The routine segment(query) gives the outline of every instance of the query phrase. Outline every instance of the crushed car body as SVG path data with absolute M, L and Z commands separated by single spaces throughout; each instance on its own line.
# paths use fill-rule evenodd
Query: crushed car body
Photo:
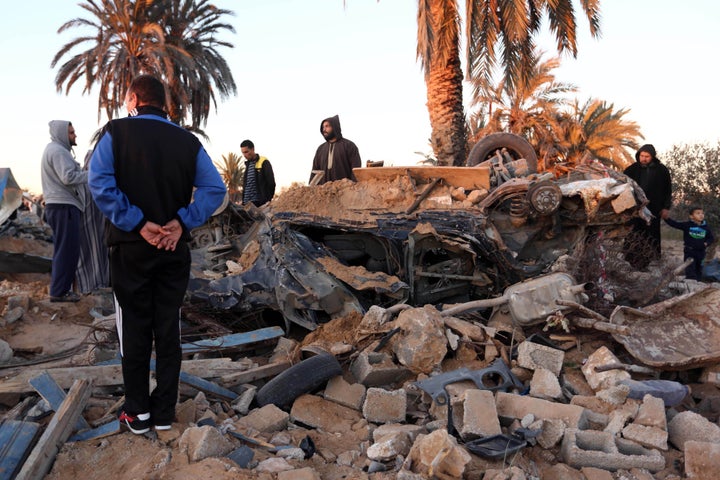
M 356 169 L 358 182 L 343 180 L 318 186 L 294 186 L 261 209 L 231 205 L 194 233 L 194 267 L 190 290 L 193 301 L 208 302 L 213 308 L 249 313 L 282 315 L 286 324 L 294 323 L 311 330 L 319 324 L 352 311 L 363 313 L 372 305 L 388 306 L 404 302 L 418 307 L 427 304 L 453 304 L 501 296 L 508 286 L 546 273 L 558 258 L 569 253 L 589 236 L 603 230 L 603 235 L 622 235 L 630 218 L 645 215 L 646 198 L 641 189 L 626 177 L 599 164 L 584 165 L 557 179 L 550 173 L 528 173 L 528 169 L 499 170 L 491 166 L 462 167 L 450 175 L 444 167 L 405 167 L 390 174 L 384 167 Z

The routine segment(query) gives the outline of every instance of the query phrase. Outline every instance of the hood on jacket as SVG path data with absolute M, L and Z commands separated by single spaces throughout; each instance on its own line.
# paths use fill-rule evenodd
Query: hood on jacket
M 646 144 L 642 146 L 641 146 L 636 153 L 635 156 L 636 161 L 639 162 L 639 157 L 641 152 L 646 152 L 650 154 L 652 159 L 651 161 L 660 161 L 657 159 L 655 147 L 651 144 Z
M 339 114 L 331 117 L 321 120 L 320 130 L 321 136 L 323 132 L 322 130 L 322 126 L 325 121 L 329 122 L 333 129 L 333 133 L 338 140 L 342 138 L 341 128 L 339 118 Z M 323 137 L 324 139 L 324 134 Z
M 67 150 L 71 150 L 71 147 L 68 133 L 70 122 L 66 120 L 53 120 L 49 122 L 49 130 L 51 141 L 58 143 L 64 146 Z

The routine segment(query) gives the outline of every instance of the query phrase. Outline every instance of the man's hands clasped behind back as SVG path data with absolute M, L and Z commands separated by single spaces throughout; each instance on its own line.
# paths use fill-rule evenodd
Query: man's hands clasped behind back
M 182 227 L 177 219 L 173 219 L 163 226 L 161 226 L 153 222 L 147 221 L 140 231 L 141 236 L 150 244 L 154 246 L 158 249 L 174 251 L 181 236 L 182 232 Z

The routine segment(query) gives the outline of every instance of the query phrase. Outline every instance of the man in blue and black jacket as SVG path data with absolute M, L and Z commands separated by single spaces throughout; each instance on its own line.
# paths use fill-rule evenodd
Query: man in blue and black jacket
M 126 401 L 119 415 L 120 422 L 136 434 L 146 433 L 153 424 L 156 430 L 170 429 L 174 420 L 181 363 L 179 312 L 188 283 L 190 268 L 189 231 L 205 222 L 222 203 L 226 190 L 221 178 L 201 143 L 194 135 L 169 121 L 165 112 L 165 86 L 149 74 L 133 79 L 125 98 L 129 117 L 110 121 L 91 158 L 89 174 L 89 186 L 94 200 L 107 219 L 106 240 L 110 250 L 111 281 L 117 305 L 116 320 L 119 338 Z M 155 345 L 157 387 L 149 393 L 150 362 L 154 339 Z

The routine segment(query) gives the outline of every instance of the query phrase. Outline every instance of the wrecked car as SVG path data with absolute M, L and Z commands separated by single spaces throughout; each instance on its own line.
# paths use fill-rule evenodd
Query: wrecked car
M 549 272 L 552 264 L 601 230 L 605 236 L 622 235 L 630 218 L 644 214 L 645 196 L 641 189 L 626 177 L 597 163 L 580 166 L 558 178 L 551 172 L 537 173 L 535 160 L 515 159 L 499 148 L 484 161 L 469 167 L 380 167 L 355 169 L 357 182 L 344 180 L 314 187 L 296 185 L 262 208 L 229 206 L 208 224 L 194 232 L 194 273 L 189 290 L 194 301 L 208 302 L 213 308 L 279 318 L 312 330 L 319 324 L 354 311 L 362 313 L 372 305 L 387 306 L 402 303 L 418 306 L 429 304 L 452 304 L 501 296 L 506 287 Z

